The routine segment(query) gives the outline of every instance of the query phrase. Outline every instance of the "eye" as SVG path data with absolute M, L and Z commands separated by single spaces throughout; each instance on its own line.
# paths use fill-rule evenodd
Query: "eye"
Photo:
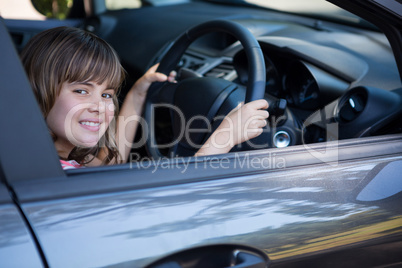
M 113 95 L 109 93 L 103 93 L 102 96 L 104 98 L 109 99 L 113 98 Z
M 89 93 L 85 90 L 81 89 L 77 89 L 75 90 L 74 91 L 74 92 L 82 95 L 87 94 Z

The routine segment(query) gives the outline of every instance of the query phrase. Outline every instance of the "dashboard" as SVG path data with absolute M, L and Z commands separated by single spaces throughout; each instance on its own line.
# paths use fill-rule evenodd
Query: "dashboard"
M 332 117 L 337 111 L 336 105 L 329 106 L 353 89 L 361 87 L 373 87 L 384 91 L 384 96 L 401 87 L 399 74 L 393 52 L 384 33 L 367 28 L 359 28 L 354 25 L 348 25 L 288 14 L 252 9 L 245 16 L 243 8 L 235 16 L 227 6 L 221 6 L 211 15 L 208 4 L 196 2 L 200 8 L 197 12 L 203 11 L 206 16 L 179 16 L 179 14 L 190 14 L 195 5 L 178 5 L 173 8 L 161 7 L 161 13 L 167 29 L 163 31 L 159 30 L 160 24 L 149 22 L 146 27 L 136 29 L 129 40 L 145 40 L 135 43 L 137 49 L 133 50 L 127 41 L 123 43 L 118 32 L 102 36 L 114 46 L 121 57 L 124 66 L 130 75 L 138 73 L 137 78 L 151 66 L 162 59 L 172 43 L 182 34 L 192 26 L 213 19 L 226 19 L 237 22 L 247 28 L 256 38 L 260 45 L 264 57 L 266 73 L 265 98 L 273 108 L 279 102 L 286 103 L 285 112 L 288 120 L 276 129 L 272 128 L 261 140 L 261 144 L 266 144 L 266 148 L 274 147 L 275 135 L 281 132 L 289 133 L 290 145 L 301 144 L 307 140 L 303 132 L 308 119 L 330 106 Z M 226 33 L 214 32 L 205 35 L 193 42 L 183 55 L 177 67 L 179 80 L 192 77 L 211 77 L 223 79 L 234 83 L 240 88 L 246 88 L 248 80 L 248 61 L 242 46 L 235 38 Z M 399 132 L 399 124 L 395 123 L 394 111 L 391 117 L 386 116 L 386 110 L 382 107 L 377 109 L 378 113 L 374 119 L 372 113 L 365 113 L 350 122 L 342 122 L 342 128 L 354 130 L 344 134 L 340 138 L 360 137 L 360 129 L 375 129 L 382 128 L 387 124 L 394 124 L 391 130 L 383 133 Z M 169 113 L 163 110 L 159 112 L 157 132 L 162 144 L 172 141 L 175 137 L 171 134 L 172 124 L 167 124 L 171 119 Z M 119 25 L 134 25 L 133 21 L 144 19 L 148 13 L 146 9 L 141 9 L 134 16 L 133 12 L 115 12 L 108 15 L 119 16 Z M 307 142 L 311 143 L 329 140 L 327 131 L 320 126 L 313 125 L 308 132 Z M 222 106 L 218 114 L 227 114 L 242 97 L 238 95 L 231 103 Z M 376 122 L 386 117 L 392 120 L 377 126 Z M 355 112 L 355 106 L 351 105 L 342 110 Z M 369 121 L 371 126 L 356 121 Z M 149 35 L 149 32 L 158 32 L 158 35 Z M 367 97 L 367 106 L 373 102 Z M 188 104 L 192 101 L 190 93 Z M 374 134 L 366 131 L 364 135 Z M 169 101 L 174 97 L 169 95 Z M 364 94 L 373 94 L 368 91 Z
M 319 29 L 286 22 L 265 21 L 253 22 L 246 20 L 240 20 L 239 22 L 255 33 L 264 33 L 257 37 L 264 55 L 266 70 L 266 99 L 271 103 L 279 99 L 286 100 L 287 105 L 301 122 L 314 112 L 324 107 L 341 96 L 351 88 L 367 84 L 387 90 L 392 90 L 398 87 L 399 80 L 391 50 L 385 46 L 388 42 L 381 33 L 370 33 L 372 41 L 367 43 L 367 33 L 363 29 L 360 33 L 331 29 Z M 247 85 L 248 78 L 247 57 L 239 42 L 235 41 L 230 35 L 222 33 L 213 33 L 201 38 L 192 44 L 180 62 L 179 67 L 195 73 L 200 76 L 210 76 L 225 79 L 243 86 Z M 375 61 L 378 53 L 383 55 L 382 66 Z M 363 44 L 371 49 L 362 51 L 360 48 Z
M 289 53 L 284 53 L 264 47 L 263 51 L 266 68 L 266 92 L 267 96 L 286 100 L 289 107 L 297 108 L 307 110 L 315 110 L 321 108 L 341 95 L 348 89 L 349 83 L 321 69 L 302 59 L 298 59 L 294 57 Z M 241 84 L 246 85 L 247 80 L 247 60 L 244 53 L 239 53 L 234 57 L 233 64 Z

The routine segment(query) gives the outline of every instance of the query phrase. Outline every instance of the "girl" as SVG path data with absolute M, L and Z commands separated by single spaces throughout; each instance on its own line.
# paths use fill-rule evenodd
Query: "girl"
M 120 140 L 133 141 L 138 125 L 138 120 L 126 120 L 127 118 L 140 117 L 148 89 L 152 82 L 174 81 L 175 74 L 171 73 L 169 77 L 161 73 L 156 72 L 157 65 L 150 68 L 130 89 L 119 112 L 117 96 L 125 75 L 117 54 L 107 42 L 91 33 L 73 27 L 58 27 L 41 32 L 30 40 L 22 52 L 21 58 L 31 84 L 53 139 L 55 147 L 60 157 L 63 168 L 123 163 L 127 161 L 132 145 Z M 268 103 L 264 100 L 259 100 L 244 105 L 240 105 L 227 115 L 219 127 L 199 150 L 196 155 L 220 154 L 229 152 L 233 146 L 260 135 L 268 117 Z

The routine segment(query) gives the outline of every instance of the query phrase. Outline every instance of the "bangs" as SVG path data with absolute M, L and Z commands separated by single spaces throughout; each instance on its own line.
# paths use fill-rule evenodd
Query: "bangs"
M 118 57 L 115 51 L 105 42 L 99 39 L 94 40 L 94 36 L 85 36 L 84 38 L 86 42 L 81 42 L 81 45 L 77 48 L 70 47 L 75 51 L 72 54 L 64 53 L 66 55 L 72 55 L 69 60 L 69 63 L 61 75 L 62 76 L 60 81 L 77 82 L 85 82 L 92 81 L 100 84 L 107 82 L 108 88 L 112 88 L 118 91 L 124 79 L 125 74 Z

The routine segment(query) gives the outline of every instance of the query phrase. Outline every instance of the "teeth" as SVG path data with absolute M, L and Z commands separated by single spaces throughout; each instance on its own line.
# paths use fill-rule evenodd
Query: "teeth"
M 90 126 L 99 126 L 100 124 L 101 123 L 90 122 L 84 121 L 86 122 L 80 122 L 80 124 Z

